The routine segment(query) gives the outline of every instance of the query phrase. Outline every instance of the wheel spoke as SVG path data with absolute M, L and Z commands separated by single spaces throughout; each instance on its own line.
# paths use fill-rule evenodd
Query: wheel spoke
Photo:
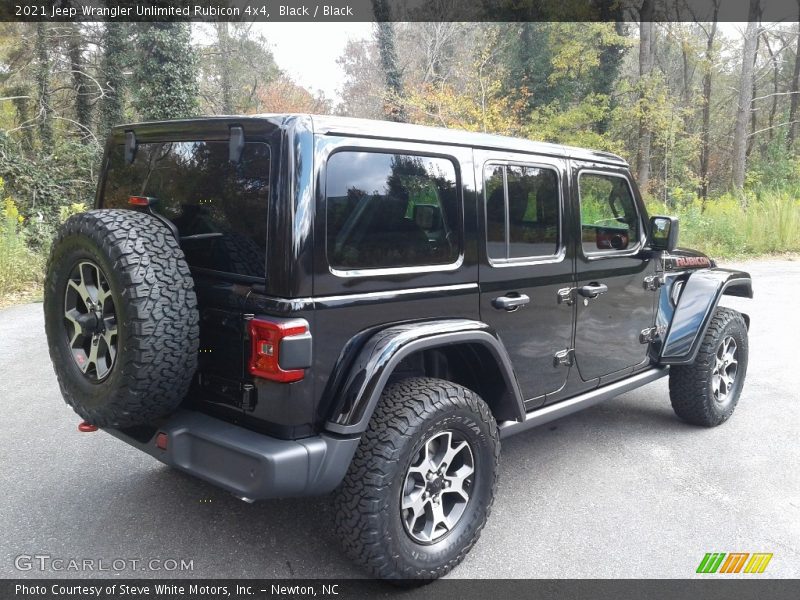
M 65 312 L 65 319 L 69 321 L 72 327 L 72 333 L 69 337 L 69 347 L 74 348 L 76 343 L 84 334 L 82 326 L 77 318 L 79 314 L 76 308 Z
M 98 340 L 97 348 L 98 347 L 97 353 L 98 357 L 95 365 L 98 378 L 101 379 L 107 375 L 113 362 L 113 348 L 106 340 L 106 336 L 101 336 Z M 102 344 L 102 354 L 100 347 Z
M 440 536 L 437 531 L 440 525 L 444 525 L 446 529 L 448 529 L 446 520 L 441 503 L 436 503 L 430 502 L 430 515 L 427 519 L 424 527 L 421 533 L 429 542 Z
M 711 385 L 712 385 L 712 389 L 716 397 L 720 392 L 721 378 L 719 374 L 715 372 L 712 376 L 712 380 Z
M 73 288 L 82 301 L 88 309 L 92 300 L 91 294 L 84 283 L 82 278 L 80 282 L 76 282 L 70 279 L 68 285 Z
M 427 473 L 434 468 L 429 451 L 429 445 L 427 442 L 421 450 L 421 456 L 418 463 L 409 468 L 409 473 L 417 473 L 424 476 Z
M 97 372 L 98 352 L 98 344 L 93 341 L 90 345 L 90 350 L 86 364 L 87 370 L 90 365 L 94 365 Z
M 466 441 L 462 441 L 454 446 L 452 444 L 452 435 L 451 437 L 451 441 L 442 461 L 442 467 L 443 465 L 446 469 L 460 453 L 469 447 Z
M 442 493 L 455 493 L 461 496 L 465 501 L 469 501 L 469 492 L 464 488 L 470 476 L 474 473 L 474 469 L 472 466 L 465 464 L 460 467 L 455 473 L 445 475 L 445 480 L 451 485 L 445 489 Z

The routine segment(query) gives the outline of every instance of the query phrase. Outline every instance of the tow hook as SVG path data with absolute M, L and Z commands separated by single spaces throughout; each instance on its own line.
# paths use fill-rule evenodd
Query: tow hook
M 78 431 L 86 433 L 90 432 L 94 432 L 98 430 L 97 426 L 93 425 L 86 421 L 82 421 L 78 426 Z

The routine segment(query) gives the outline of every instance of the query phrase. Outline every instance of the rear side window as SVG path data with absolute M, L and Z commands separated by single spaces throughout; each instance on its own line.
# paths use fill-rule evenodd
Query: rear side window
M 559 242 L 559 219 L 560 205 L 557 173 L 553 169 L 540 167 L 516 165 L 489 165 L 485 170 L 485 186 L 487 233 L 487 252 L 490 259 L 497 260 L 544 257 L 557 254 Z
M 582 246 L 584 253 L 602 253 L 628 250 L 639 242 L 640 221 L 630 187 L 626 179 L 622 177 L 582 171 L 579 176 L 579 184 L 582 238 Z
M 178 227 L 182 246 L 190 266 L 239 275 L 261 278 L 265 276 L 266 249 L 270 170 L 270 148 L 266 143 L 247 142 L 238 164 L 229 162 L 229 142 L 192 141 L 139 144 L 132 164 L 125 164 L 123 145 L 116 146 L 110 153 L 102 205 L 107 208 L 128 208 L 128 198 L 133 195 L 155 197 L 154 210 L 170 219 Z
M 327 256 L 331 267 L 344 270 L 406 267 L 453 264 L 460 254 L 458 185 L 455 165 L 451 160 L 437 157 L 371 152 L 342 151 L 334 154 L 328 159 L 326 175 L 327 227 Z

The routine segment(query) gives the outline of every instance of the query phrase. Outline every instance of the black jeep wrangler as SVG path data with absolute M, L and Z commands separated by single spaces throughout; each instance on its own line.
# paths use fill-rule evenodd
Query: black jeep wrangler
M 675 249 L 679 223 L 668 217 L 649 218 L 625 161 L 613 154 L 480 134 L 375 121 L 301 115 L 209 118 L 119 126 L 108 139 L 94 210 L 71 217 L 60 230 L 49 258 L 44 306 L 49 349 L 64 398 L 84 420 L 82 430 L 99 427 L 165 463 L 224 488 L 244 500 L 335 493 L 336 529 L 348 553 L 376 577 L 430 579 L 444 575 L 461 561 L 477 539 L 492 507 L 502 439 L 669 375 L 670 400 L 679 418 L 696 425 L 717 426 L 730 417 L 742 391 L 748 359 L 748 316 L 717 306 L 722 294 L 753 297 L 749 274 L 719 268 L 702 253 Z

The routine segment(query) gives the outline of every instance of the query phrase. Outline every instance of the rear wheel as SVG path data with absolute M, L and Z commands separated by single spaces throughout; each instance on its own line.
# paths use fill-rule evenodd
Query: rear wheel
M 429 378 L 411 378 L 392 384 L 385 390 L 336 498 L 336 528 L 348 554 L 373 575 L 381 578 L 427 580 L 441 577 L 457 565 L 476 542 L 490 512 L 496 482 L 500 447 L 497 425 L 484 401 L 468 389 L 446 381 Z
M 738 402 L 744 384 L 748 359 L 748 334 L 746 324 L 741 314 L 732 309 L 718 308 L 706 332 L 694 364 L 671 367 L 669 385 L 672 406 L 678 416 L 689 423 L 710 427 L 719 425 L 730 418 Z

